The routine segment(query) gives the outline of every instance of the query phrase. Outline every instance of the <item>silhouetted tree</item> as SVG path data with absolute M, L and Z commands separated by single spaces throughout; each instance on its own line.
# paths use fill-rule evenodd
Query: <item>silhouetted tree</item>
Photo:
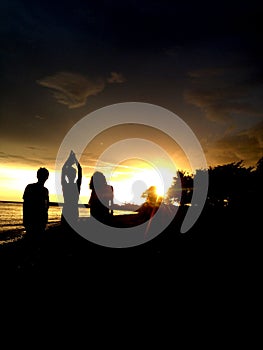
M 258 205 L 260 205 L 262 201 L 263 191 L 263 157 L 259 159 L 259 160 L 256 164 L 256 168 L 254 172 L 253 171 L 252 189 L 253 193 L 253 197 L 251 201 L 253 201 L 253 204 Z
M 177 202 L 183 205 L 191 202 L 193 187 L 193 176 L 188 173 L 184 171 L 178 171 L 178 175 L 175 177 L 173 177 L 173 182 L 169 189 L 168 189 L 166 198 L 166 202 L 173 204 Z
M 261 158 L 260 158 L 258 162 L 256 164 L 256 170 L 257 174 L 261 175 L 259 174 L 263 175 L 263 157 Z
M 236 205 L 235 206 L 244 204 L 248 200 L 250 187 L 251 173 L 253 167 L 246 168 L 243 164 L 243 160 L 231 163 L 224 165 L 219 165 L 213 168 L 209 167 L 209 179 L 208 200 L 208 204 L 215 206 Z
M 147 189 L 147 190 L 143 192 L 141 196 L 142 198 L 146 198 L 146 200 L 141 206 L 138 210 L 138 212 L 146 218 L 149 218 L 153 216 L 156 212 L 160 206 L 163 200 L 163 197 L 158 195 L 157 191 L 156 186 L 152 186 Z
M 263 156 L 256 164 L 256 166 L 245 167 L 243 160 L 213 167 L 210 166 L 208 169 L 201 170 L 203 169 L 196 170 L 196 174 L 192 175 L 184 171 L 179 171 L 177 175 L 173 178 L 173 182 L 167 192 L 165 200 L 166 204 L 173 204 L 179 201 L 182 206 L 191 202 L 193 190 L 194 180 L 199 176 L 203 176 L 208 170 L 208 177 L 209 183 L 207 199 L 207 205 L 214 207 L 237 207 L 249 205 L 259 205 L 262 200 L 263 190 Z M 195 191 L 202 190 L 195 187 Z
M 146 198 L 146 203 L 151 206 L 153 207 L 157 206 L 161 206 L 160 205 L 163 199 L 163 197 L 158 195 L 157 192 L 156 186 L 152 186 L 147 189 L 147 190 L 143 192 L 141 196 L 142 198 Z

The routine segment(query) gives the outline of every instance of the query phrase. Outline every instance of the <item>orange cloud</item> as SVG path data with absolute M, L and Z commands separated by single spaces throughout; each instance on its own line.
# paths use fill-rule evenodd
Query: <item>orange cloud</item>
M 225 136 L 211 144 L 206 146 L 206 156 L 208 160 L 209 164 L 215 165 L 220 164 L 224 164 L 230 162 L 243 160 L 247 166 L 254 166 L 257 162 L 262 156 L 263 152 L 263 121 L 253 127 L 234 134 Z

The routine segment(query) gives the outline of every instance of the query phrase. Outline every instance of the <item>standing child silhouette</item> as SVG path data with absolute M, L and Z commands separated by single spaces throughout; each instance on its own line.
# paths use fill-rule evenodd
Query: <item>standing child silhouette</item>
M 40 167 L 37 172 L 37 177 L 38 181 L 36 183 L 28 184 L 24 190 L 23 199 L 23 224 L 26 230 L 26 236 L 34 239 L 38 237 L 45 231 L 46 225 L 48 221 L 49 197 L 49 191 L 44 185 L 49 176 L 49 172 L 46 168 Z

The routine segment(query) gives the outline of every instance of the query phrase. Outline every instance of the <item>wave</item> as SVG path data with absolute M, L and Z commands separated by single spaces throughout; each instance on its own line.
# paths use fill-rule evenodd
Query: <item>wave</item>
M 22 224 L 14 223 L 5 223 L 7 224 L 3 223 L 5 224 L 0 224 L 0 228 L 3 227 L 9 226 L 12 227 L 23 227 L 23 225 Z

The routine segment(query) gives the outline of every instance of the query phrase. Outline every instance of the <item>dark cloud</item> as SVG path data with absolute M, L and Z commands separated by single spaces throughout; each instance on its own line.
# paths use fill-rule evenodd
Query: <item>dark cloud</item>
M 208 68 L 192 71 L 188 73 L 189 77 L 189 86 L 185 91 L 184 96 L 186 101 L 202 109 L 209 120 L 220 122 L 230 121 L 235 116 L 242 115 L 263 116 L 262 104 L 263 92 L 263 79 L 259 79 L 258 72 L 253 68 L 238 65 L 235 67 L 224 67 Z
M 9 165 L 12 164 L 21 164 L 38 166 L 42 165 L 44 160 L 45 162 L 47 159 L 43 159 L 31 158 L 17 154 L 12 154 L 4 152 L 0 152 L 0 160 L 4 165 L 5 163 Z M 48 159 L 48 160 L 50 161 L 50 159 Z
M 85 105 L 88 96 L 96 95 L 105 89 L 105 83 L 102 79 L 92 80 L 79 74 L 66 72 L 59 72 L 52 76 L 41 79 L 37 81 L 40 85 L 51 89 L 55 98 L 56 98 L 59 103 L 67 105 L 70 108 L 77 108 Z
M 77 108 L 85 105 L 86 101 L 89 96 L 95 96 L 99 93 L 103 91 L 105 87 L 107 82 L 111 84 L 116 83 L 122 83 L 125 81 L 122 73 L 112 72 L 110 77 L 106 80 L 101 78 L 93 79 L 87 77 L 77 73 L 63 72 L 59 72 L 54 75 L 41 79 L 37 81 L 40 85 L 51 89 L 55 98 L 59 103 L 64 104 L 68 106 L 68 108 Z
M 111 74 L 109 78 L 107 80 L 108 83 L 124 83 L 126 80 L 122 74 L 120 73 L 115 72 L 111 72 Z
M 229 162 L 233 162 L 243 160 L 245 161 L 246 165 L 252 166 L 256 164 L 259 159 L 263 156 L 263 121 L 253 127 L 234 134 L 225 136 L 213 143 L 206 147 L 207 152 L 207 157 L 210 163 L 215 165 L 218 164 L 224 164 Z
M 30 150 L 37 151 L 42 151 L 42 148 L 37 147 L 33 146 L 28 146 L 25 148 Z
M 37 116 L 36 114 L 35 119 L 42 120 L 46 119 L 45 118 L 45 117 L 38 115 Z

